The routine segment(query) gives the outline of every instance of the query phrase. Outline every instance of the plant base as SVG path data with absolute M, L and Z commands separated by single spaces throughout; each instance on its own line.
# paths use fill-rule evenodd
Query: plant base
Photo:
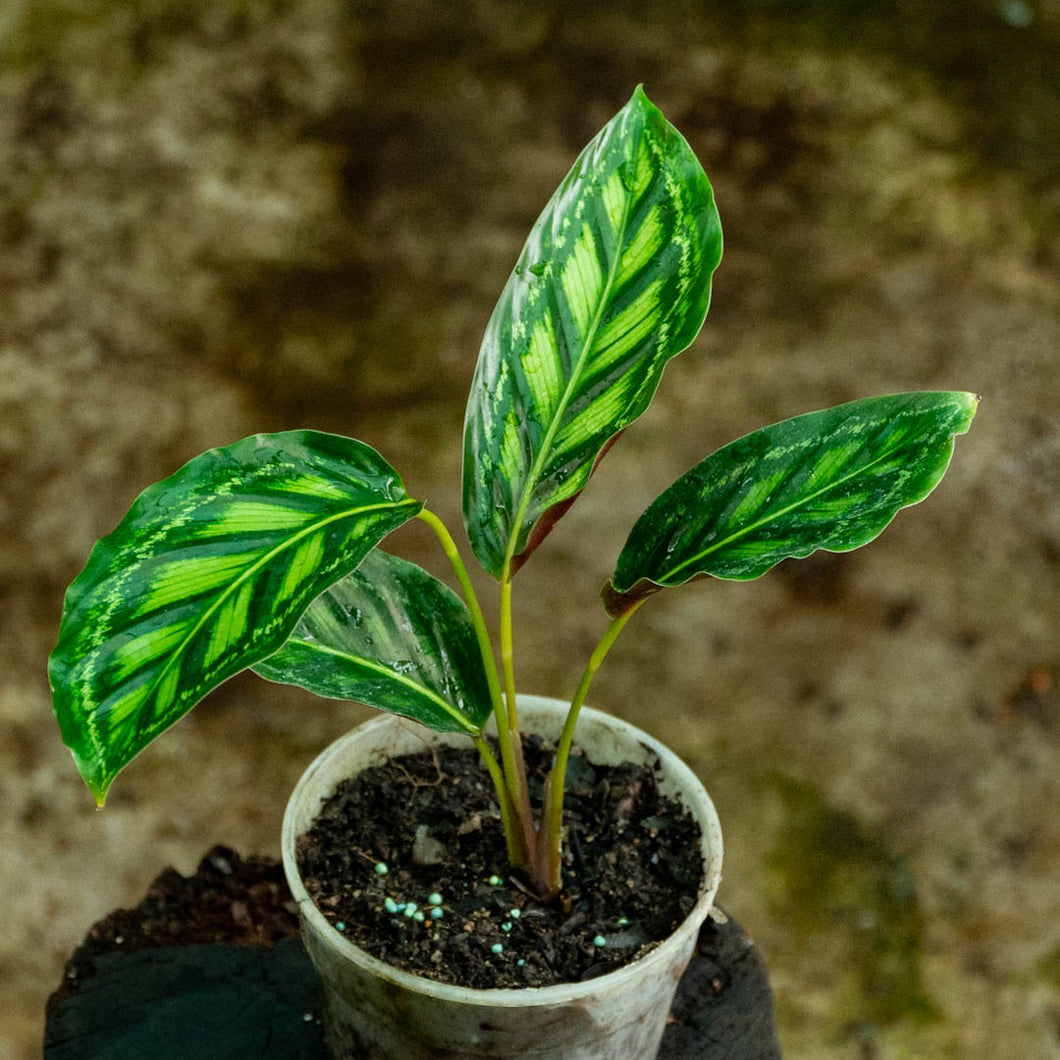
M 592 762 L 660 762 L 660 790 L 679 796 L 701 824 L 705 878 L 692 913 L 669 938 L 634 964 L 587 982 L 518 990 L 463 988 L 398 971 L 349 943 L 323 916 L 306 893 L 295 863 L 295 843 L 340 781 L 387 758 L 423 750 L 425 745 L 467 743 L 459 737 L 432 733 L 392 717 L 376 718 L 330 747 L 309 768 L 293 794 L 284 822 L 283 847 L 285 870 L 302 917 L 303 939 L 324 986 L 325 1025 L 335 1057 L 398 1056 L 412 1060 L 446 1057 L 535 1057 L 544 1060 L 597 1060 L 655 1056 L 677 984 L 693 950 L 698 931 L 709 910 L 720 878 L 721 834 L 714 808 L 695 776 L 671 751 L 631 725 L 587 709 L 579 722 L 578 741 Z M 520 697 L 520 711 L 524 728 L 552 740 L 559 736 L 568 705 L 538 697 Z

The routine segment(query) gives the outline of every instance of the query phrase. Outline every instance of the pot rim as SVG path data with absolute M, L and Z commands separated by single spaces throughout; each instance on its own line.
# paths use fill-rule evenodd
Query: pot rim
M 542 987 L 480 988 L 447 983 L 406 972 L 371 955 L 333 929 L 304 888 L 294 853 L 299 829 L 295 821 L 299 794 L 314 783 L 317 775 L 333 755 L 368 731 L 397 724 L 419 727 L 417 723 L 393 714 L 384 714 L 363 722 L 326 747 L 302 774 L 290 797 L 282 824 L 282 858 L 286 878 L 302 917 L 310 921 L 318 934 L 330 940 L 348 959 L 382 979 L 409 990 L 457 1004 L 468 1003 L 501 1008 L 535 1005 L 561 1005 L 598 992 L 615 990 L 627 980 L 649 974 L 658 966 L 661 971 L 669 964 L 671 951 L 680 947 L 688 933 L 697 932 L 709 913 L 721 879 L 722 836 L 716 808 L 699 779 L 677 754 L 655 738 L 622 719 L 584 706 L 579 717 L 579 725 L 588 720 L 616 730 L 627 739 L 641 744 L 659 757 L 668 776 L 673 778 L 687 808 L 698 818 L 702 830 L 701 845 L 706 865 L 697 903 L 670 935 L 642 957 L 611 972 L 583 982 L 558 984 Z M 518 694 L 519 706 L 529 714 L 566 712 L 570 704 L 552 697 Z M 435 734 L 448 739 L 461 734 Z

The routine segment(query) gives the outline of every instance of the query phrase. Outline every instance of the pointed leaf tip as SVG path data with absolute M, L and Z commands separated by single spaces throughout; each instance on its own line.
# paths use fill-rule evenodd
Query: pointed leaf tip
M 69 747 L 74 764 L 95 802 L 97 810 L 103 810 L 111 782 L 102 774 L 100 762 L 91 758 L 83 757 L 76 748 Z
M 105 805 L 110 784 L 102 781 L 95 778 L 89 779 L 81 769 L 81 763 L 75 754 L 75 761 L 82 776 L 96 804 L 96 808 L 102 810 Z

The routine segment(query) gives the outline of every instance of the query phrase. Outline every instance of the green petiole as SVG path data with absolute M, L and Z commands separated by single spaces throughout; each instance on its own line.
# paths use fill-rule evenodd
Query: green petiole
M 518 815 L 508 790 L 502 770 L 485 739 L 480 735 L 472 738 L 495 786 L 503 825 L 509 862 L 514 866 L 527 864 L 528 859 L 522 845 L 523 832 L 517 820 Z
M 497 730 L 503 773 L 493 777 L 496 785 L 500 776 L 502 788 L 507 797 L 507 808 L 503 799 L 501 809 L 510 859 L 514 866 L 533 868 L 536 846 L 533 822 L 525 776 L 521 744 L 514 712 L 514 679 L 511 667 L 511 638 L 510 607 L 508 613 L 507 663 L 505 669 L 506 680 L 511 680 L 506 713 L 493 648 L 482 611 L 469 576 L 456 544 L 442 520 L 425 507 L 417 516 L 433 530 L 455 573 L 470 614 L 485 668 Z M 502 607 L 502 660 L 504 645 L 504 612 Z M 488 769 L 491 761 L 497 769 L 496 759 L 484 757 Z M 488 752 L 488 745 L 479 737 L 483 748 Z
M 616 639 L 631 617 L 643 602 L 643 597 L 621 616 L 612 620 L 592 653 L 578 685 L 559 740 L 552 769 L 546 781 L 538 841 L 538 861 L 543 864 L 549 885 L 555 892 L 562 888 L 561 863 L 561 846 L 562 820 L 566 769 L 578 716 L 588 694 L 593 678 Z
M 485 667 L 494 712 L 499 728 L 504 718 L 501 688 L 493 649 L 482 611 L 469 576 L 456 544 L 442 520 L 428 509 L 423 508 L 416 517 L 431 527 L 453 569 L 472 618 L 473 625 Z

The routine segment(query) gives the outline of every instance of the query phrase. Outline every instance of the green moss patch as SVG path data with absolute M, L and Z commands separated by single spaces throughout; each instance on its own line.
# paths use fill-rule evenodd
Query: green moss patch
M 848 996 L 840 1008 L 850 1021 L 870 1021 L 884 1026 L 902 1020 L 924 1022 L 937 1018 L 937 1011 L 922 986 L 920 959 L 922 924 L 915 882 L 903 858 L 867 831 L 852 815 L 829 806 L 819 791 L 809 784 L 784 777 L 774 780 L 785 810 L 785 821 L 766 862 L 777 883 L 776 913 L 814 950 L 842 956 L 829 970 L 844 986 L 836 992 Z
M 1055 988 L 1060 989 L 1060 944 L 1042 958 L 1038 965 L 1039 975 Z

